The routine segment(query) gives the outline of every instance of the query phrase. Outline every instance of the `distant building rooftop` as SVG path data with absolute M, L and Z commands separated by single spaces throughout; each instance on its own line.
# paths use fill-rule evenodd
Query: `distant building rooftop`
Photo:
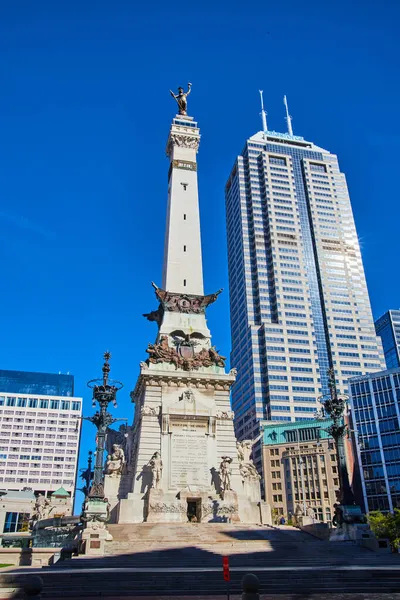
M 30 500 L 35 500 L 35 495 L 32 489 L 25 489 L 23 490 L 0 490 L 1 499 L 6 500 L 17 499 L 21 500 L 25 499 Z
M 45 373 L 5 370 L 0 370 L 0 392 L 19 394 L 39 394 L 51 396 L 63 396 L 74 397 L 74 379 L 73 375 Z
M 288 443 L 290 437 L 287 432 L 295 430 L 304 430 L 308 429 L 313 430 L 319 430 L 318 439 L 323 440 L 332 437 L 328 434 L 327 430 L 333 422 L 331 419 L 311 419 L 298 422 L 271 422 L 265 421 L 262 423 L 263 431 L 263 445 L 271 445 Z M 307 437 L 306 435 L 302 441 L 307 441 Z M 310 435 L 310 440 L 314 438 Z
M 52 493 L 51 495 L 55 497 L 68 497 L 68 499 L 71 495 L 70 493 L 66 491 L 64 487 L 60 487 L 60 488 L 53 492 Z

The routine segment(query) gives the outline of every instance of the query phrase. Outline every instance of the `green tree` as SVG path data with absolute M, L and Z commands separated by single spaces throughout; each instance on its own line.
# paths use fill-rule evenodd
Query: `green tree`
M 368 522 L 373 532 L 377 538 L 388 538 L 390 542 L 392 549 L 398 549 L 400 545 L 400 509 L 395 509 L 393 514 L 391 513 L 383 513 L 379 511 L 373 511 L 368 514 Z

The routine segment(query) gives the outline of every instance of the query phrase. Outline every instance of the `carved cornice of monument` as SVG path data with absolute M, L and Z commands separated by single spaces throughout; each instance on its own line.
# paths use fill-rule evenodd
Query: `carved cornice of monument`
M 206 389 L 220 391 L 229 391 L 236 378 L 236 373 L 232 373 L 232 369 L 229 374 L 219 374 L 202 372 L 185 375 L 174 375 L 169 371 L 151 371 L 146 363 L 141 363 L 141 371 L 135 388 L 130 395 L 132 402 L 135 402 L 142 392 L 144 387 L 151 386 L 160 387 L 191 388 Z
M 172 312 L 177 312 L 185 314 L 204 314 L 207 307 L 211 304 L 215 302 L 222 289 L 219 290 L 215 293 L 204 296 L 200 295 L 184 294 L 171 292 L 161 289 L 152 281 L 156 296 L 160 303 L 159 309 L 143 315 L 152 321 L 161 322 L 163 311 Z
M 162 363 L 173 364 L 176 369 L 182 369 L 186 371 L 190 371 L 198 369 L 201 367 L 211 367 L 216 366 L 221 368 L 225 368 L 225 363 L 226 357 L 219 355 L 217 350 L 213 346 L 209 348 L 203 348 L 197 353 L 194 352 L 194 345 L 190 343 L 190 340 L 186 343 L 179 344 L 177 349 L 169 345 L 167 336 L 161 336 L 160 340 L 158 344 L 149 344 L 146 352 L 149 354 L 148 363 L 158 364 Z
M 197 136 L 189 134 L 186 134 L 182 132 L 176 133 L 171 132 L 168 139 L 166 151 L 167 155 L 169 156 L 172 150 L 172 147 L 175 146 L 193 149 L 197 152 L 199 147 L 200 141 L 200 137 L 198 134 Z

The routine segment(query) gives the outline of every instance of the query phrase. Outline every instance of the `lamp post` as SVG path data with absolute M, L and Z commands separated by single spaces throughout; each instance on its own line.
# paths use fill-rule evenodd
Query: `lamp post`
M 84 486 L 78 489 L 83 492 L 83 493 L 85 497 L 85 500 L 88 495 L 93 474 L 92 469 L 92 462 L 93 452 L 89 449 L 88 456 L 88 463 L 87 469 L 81 469 L 81 473 L 80 477 L 84 482 Z
M 104 461 L 104 456 L 107 428 L 116 421 L 127 420 L 113 418 L 108 411 L 108 406 L 111 401 L 116 408 L 117 406 L 116 397 L 117 391 L 124 386 L 121 382 L 109 379 L 110 366 L 109 361 L 111 357 L 111 353 L 107 351 L 104 354 L 105 361 L 102 368 L 103 374 L 102 378 L 89 381 L 87 385 L 93 390 L 92 406 L 95 407 L 97 403 L 100 407 L 92 417 L 81 417 L 89 421 L 95 425 L 97 429 L 96 444 L 95 463 L 93 481 L 88 494 L 89 499 L 96 500 L 103 500 L 105 496 L 104 493 L 104 481 L 103 477 Z
M 322 396 L 320 399 L 324 407 L 324 411 L 328 417 L 332 418 L 333 424 L 325 430 L 330 434 L 334 441 L 335 445 L 339 475 L 339 499 L 340 505 L 345 506 L 355 505 L 355 499 L 350 485 L 345 454 L 344 438 L 347 433 L 347 426 L 343 420 L 345 410 L 348 396 L 338 393 L 335 379 L 334 368 L 328 369 L 328 384 L 330 392 L 328 396 Z
M 296 431 L 296 437 L 298 452 L 298 466 L 300 474 L 301 490 L 302 496 L 302 500 L 303 516 L 307 516 L 307 506 L 305 492 L 304 472 L 303 468 L 304 464 L 303 458 L 301 454 L 300 443 L 300 436 L 299 438 L 300 431 L 298 428 Z

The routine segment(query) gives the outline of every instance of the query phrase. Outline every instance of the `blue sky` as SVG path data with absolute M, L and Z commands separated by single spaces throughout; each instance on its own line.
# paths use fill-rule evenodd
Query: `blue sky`
M 398 29 L 400 6 L 395 0 L 322 3 L 317 0 L 276 2 L 257 1 L 191 2 L 186 3 L 76 0 L 53 2 L 19 0 L 0 7 L 0 196 L 2 288 L 0 307 L 2 318 L 0 368 L 74 373 L 77 395 L 84 395 L 86 415 L 92 412 L 86 381 L 100 374 L 103 350 L 111 349 L 113 375 L 124 382 L 116 417 L 133 417 L 129 397 L 148 343 L 153 341 L 157 330 L 140 315 L 157 307 L 150 281 L 160 282 L 167 193 L 166 138 L 175 107 L 168 90 L 191 81 L 190 112 L 198 121 L 203 135 L 198 159 L 206 292 L 226 288 L 207 314 L 215 343 L 223 354 L 229 354 L 230 344 L 224 204 L 224 184 L 246 138 L 260 129 L 258 89 L 263 88 L 270 129 L 285 130 L 282 96 L 287 93 L 295 132 L 337 154 L 348 181 L 375 317 L 400 305 L 400 284 L 398 276 L 398 164 L 400 79 Z M 83 463 L 95 433 L 87 424 L 83 434 Z

